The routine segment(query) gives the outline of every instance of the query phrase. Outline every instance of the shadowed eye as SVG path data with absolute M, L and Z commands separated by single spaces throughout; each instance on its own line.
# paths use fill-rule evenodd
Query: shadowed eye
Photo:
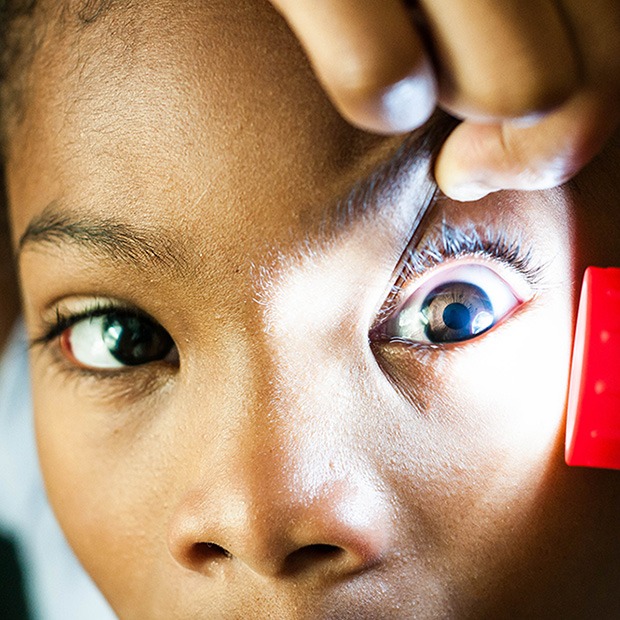
M 459 342 L 474 338 L 484 333 L 510 314 L 522 301 L 504 279 L 490 267 L 478 264 L 465 264 L 448 267 L 431 276 L 413 291 L 378 329 L 381 338 L 421 343 L 441 344 Z
M 174 353 L 175 349 L 173 340 L 163 327 L 147 317 L 121 311 L 108 311 L 108 312 L 80 319 L 63 331 L 60 337 L 60 344 L 63 354 L 76 364 L 83 367 L 94 369 L 116 369 L 128 366 L 136 366 L 170 358 Z

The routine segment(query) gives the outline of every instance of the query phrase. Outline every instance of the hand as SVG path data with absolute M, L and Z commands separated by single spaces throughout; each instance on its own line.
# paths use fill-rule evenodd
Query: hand
M 328 95 L 346 119 L 361 128 L 380 133 L 404 133 L 424 124 L 437 105 L 463 120 L 443 145 L 434 170 L 439 187 L 451 198 L 471 201 L 499 189 L 542 189 L 561 184 L 576 174 L 601 148 L 620 123 L 620 4 L 619 0 L 421 0 L 413 10 L 402 0 L 271 0 L 296 33 Z

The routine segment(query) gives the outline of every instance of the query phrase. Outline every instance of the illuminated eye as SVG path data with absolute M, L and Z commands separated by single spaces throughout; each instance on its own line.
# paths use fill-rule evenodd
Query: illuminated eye
M 136 366 L 163 359 L 169 356 L 174 348 L 174 342 L 167 332 L 159 325 L 146 317 L 116 311 L 111 311 L 101 315 L 89 317 L 78 321 L 61 334 L 60 340 L 62 352 L 71 360 L 81 366 L 96 369 L 115 369 L 127 366 Z
M 507 282 L 491 268 L 478 264 L 468 264 L 448 267 L 429 277 L 409 295 L 405 302 L 398 307 L 379 329 L 383 337 L 413 342 L 442 344 L 464 341 L 475 337 L 487 331 L 513 311 L 522 302 Z

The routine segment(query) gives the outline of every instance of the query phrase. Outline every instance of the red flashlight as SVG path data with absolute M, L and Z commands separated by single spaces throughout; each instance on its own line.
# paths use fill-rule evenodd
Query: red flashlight
M 565 457 L 567 464 L 601 468 L 620 469 L 620 268 L 606 268 L 588 267 L 585 272 L 580 299 L 573 351 L 569 390 Z

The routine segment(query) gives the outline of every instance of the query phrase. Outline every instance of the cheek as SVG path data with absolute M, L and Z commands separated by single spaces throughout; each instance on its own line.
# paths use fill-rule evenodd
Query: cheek
M 572 300 L 569 295 L 560 294 L 531 302 L 531 306 L 479 339 L 440 352 L 417 350 L 381 351 L 380 356 L 386 360 L 385 371 L 413 407 L 415 422 L 409 424 L 411 445 L 419 446 L 422 441 L 428 441 L 429 445 L 409 452 L 410 456 L 439 453 L 450 454 L 452 459 L 476 470 L 489 469 L 485 474 L 502 476 L 509 472 L 514 479 L 528 476 L 533 469 L 543 468 L 549 459 L 557 457 L 558 440 L 562 439 L 572 341 Z
M 507 568 L 537 561 L 529 555 L 546 528 L 553 528 L 554 518 L 562 508 L 555 499 L 548 479 L 566 470 L 563 461 L 563 427 L 571 344 L 572 308 L 570 295 L 551 295 L 477 341 L 455 349 L 441 357 L 428 356 L 419 363 L 404 359 L 418 354 L 405 351 L 388 362 L 390 372 L 413 407 L 393 407 L 402 417 L 388 433 L 400 439 L 391 446 L 385 462 L 390 464 L 389 478 L 402 505 L 402 522 L 408 529 L 403 537 L 417 541 L 434 564 L 454 576 L 454 588 L 468 593 L 507 574 Z
M 570 300 L 550 298 L 515 318 L 455 361 L 453 372 L 456 381 L 449 393 L 460 396 L 454 402 L 458 402 L 466 421 L 467 444 L 485 446 L 484 452 L 515 469 L 515 476 L 527 475 L 532 467 L 538 468 L 551 456 L 562 433 L 566 400 L 571 348 L 572 316 Z
M 449 553 L 450 561 L 463 568 L 455 574 L 469 574 L 472 557 L 485 558 L 487 575 L 511 574 L 509 567 L 527 566 L 536 567 L 542 561 L 537 555 L 561 529 L 567 501 L 558 498 L 554 487 L 571 473 L 564 464 L 564 423 L 571 348 L 571 300 L 545 300 L 544 306 L 514 319 L 513 323 L 490 335 L 488 340 L 459 359 L 454 366 L 455 381 L 450 389 L 451 410 L 458 416 L 458 424 L 453 417 L 447 430 L 459 443 L 454 449 L 459 454 L 462 471 L 450 483 L 460 482 L 460 497 L 443 505 L 445 513 L 453 516 L 448 528 L 456 541 Z
M 129 428 L 128 419 L 143 420 L 151 411 L 137 411 L 133 408 L 102 412 L 88 398 L 80 397 L 79 390 L 60 389 L 33 371 L 33 384 L 36 430 L 41 466 L 50 502 L 69 543 L 79 559 L 117 611 L 130 602 L 133 607 L 148 591 L 154 577 L 153 565 L 167 559 L 165 529 L 167 501 L 173 485 L 166 472 L 166 437 L 158 430 L 157 419 L 151 425 Z

